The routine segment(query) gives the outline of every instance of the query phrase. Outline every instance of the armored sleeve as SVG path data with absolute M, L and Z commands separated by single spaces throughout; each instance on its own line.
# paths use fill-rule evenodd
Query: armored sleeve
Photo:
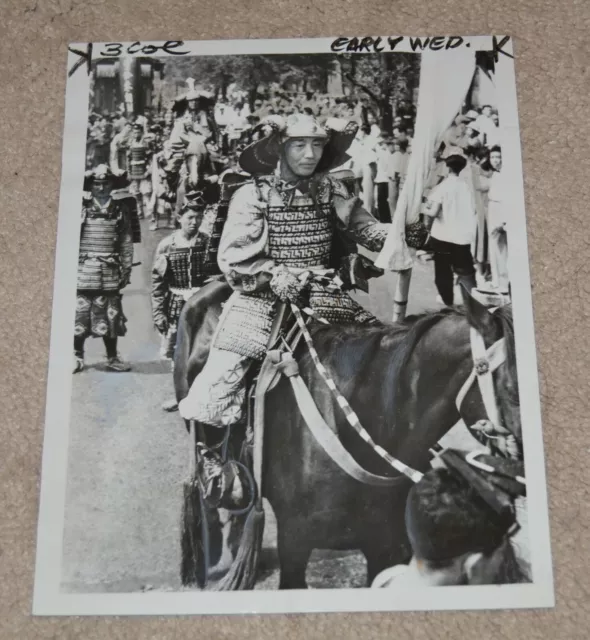
M 266 203 L 260 199 L 256 184 L 248 183 L 237 190 L 230 201 L 227 218 L 218 251 L 218 265 L 231 287 L 237 291 L 252 292 L 266 289 L 271 279 L 275 263 L 267 254 L 268 232 L 267 222 L 265 217 Z
M 378 222 L 374 216 L 363 208 L 361 201 L 358 197 L 350 195 L 346 188 L 339 180 L 331 179 L 333 204 L 338 219 L 338 223 L 356 243 L 372 251 L 380 251 L 390 230 L 391 224 Z
M 153 320 L 156 325 L 161 321 L 166 319 L 165 305 L 169 287 L 167 274 L 168 268 L 167 252 L 170 244 L 170 238 L 164 238 L 157 247 L 152 268 L 152 283 L 151 296 Z

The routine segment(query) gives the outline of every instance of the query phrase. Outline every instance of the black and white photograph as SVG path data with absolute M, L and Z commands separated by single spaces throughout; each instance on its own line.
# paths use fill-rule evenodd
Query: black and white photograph
M 42 615 L 112 615 L 524 608 L 553 606 L 553 585 L 513 52 L 506 36 L 379 37 L 315 39 L 72 44 L 69 50 L 61 190 L 37 555 L 34 613 Z

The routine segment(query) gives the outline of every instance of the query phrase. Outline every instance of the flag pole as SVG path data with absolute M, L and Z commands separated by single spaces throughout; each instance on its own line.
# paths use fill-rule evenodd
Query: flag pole
M 409 291 L 412 273 L 412 267 L 403 271 L 399 271 L 394 294 L 392 322 L 401 322 L 405 319 L 409 295 Z

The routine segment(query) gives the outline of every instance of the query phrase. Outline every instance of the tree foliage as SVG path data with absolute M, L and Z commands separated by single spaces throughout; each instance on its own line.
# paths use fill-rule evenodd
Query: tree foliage
M 345 54 L 341 56 L 341 62 L 344 79 L 354 88 L 364 94 L 367 105 L 373 108 L 381 121 L 381 126 L 386 130 L 391 131 L 394 107 L 399 100 L 404 99 L 411 103 L 414 101 L 414 90 L 418 87 L 420 63 L 420 56 L 412 53 L 381 53 L 373 55 L 365 55 Z
M 407 53 L 381 53 L 368 55 L 348 54 L 237 55 L 223 56 L 194 56 L 183 58 L 168 58 L 165 64 L 165 81 L 171 91 L 183 90 L 186 78 L 193 77 L 198 85 L 221 96 L 225 96 L 230 85 L 246 93 L 251 105 L 258 94 L 266 94 L 269 88 L 327 93 L 329 79 L 332 74 L 341 75 L 345 92 L 356 99 L 363 98 L 376 113 L 385 129 L 391 130 L 394 103 L 401 95 L 412 103 L 414 89 L 418 86 L 419 66 L 419 55 Z
M 252 55 L 216 56 L 197 56 L 180 59 L 170 59 L 166 61 L 165 78 L 176 86 L 180 86 L 188 77 L 194 78 L 197 84 L 220 95 L 224 95 L 231 84 L 239 90 L 247 92 L 249 96 L 266 90 L 269 86 L 274 85 L 286 89 L 294 84 L 306 90 L 314 90 L 325 91 L 328 77 L 334 66 L 334 55 L 310 54 L 308 55 Z

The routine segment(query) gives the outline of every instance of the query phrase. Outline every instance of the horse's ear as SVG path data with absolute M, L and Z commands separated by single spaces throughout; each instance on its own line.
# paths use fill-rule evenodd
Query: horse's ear
M 496 329 L 494 320 L 491 313 L 487 309 L 487 308 L 472 296 L 465 286 L 461 283 L 460 287 L 464 303 L 467 319 L 470 325 L 474 328 L 484 337 L 491 339 L 495 338 Z

